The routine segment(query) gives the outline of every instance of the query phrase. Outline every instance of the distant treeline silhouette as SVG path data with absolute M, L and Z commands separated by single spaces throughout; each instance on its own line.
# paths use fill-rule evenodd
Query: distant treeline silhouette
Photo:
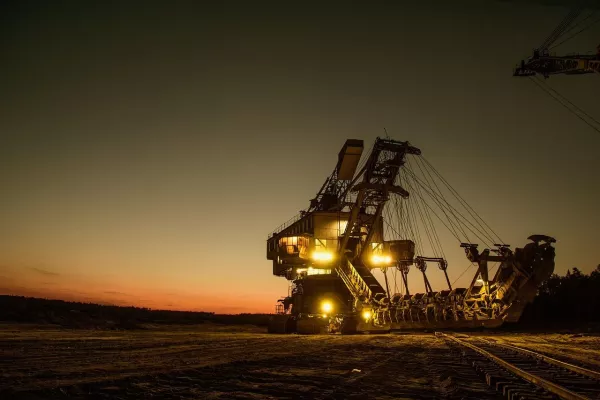
M 263 326 L 268 324 L 269 314 L 217 314 L 210 312 L 199 312 L 156 310 L 146 308 L 114 306 L 4 295 L 0 295 L 0 321 L 43 324 L 56 324 L 64 327 L 81 328 L 99 328 L 130 329 L 143 328 L 145 324 L 199 324 L 208 322 L 226 324 L 249 324 Z M 590 275 L 583 274 L 577 267 L 568 271 L 565 276 L 553 275 L 541 286 L 534 301 L 527 306 L 520 321 L 515 327 L 527 329 L 532 328 L 554 328 L 577 329 L 600 327 L 600 264 Z
M 600 328 L 600 264 L 589 275 L 582 273 L 577 267 L 567 271 L 565 276 L 552 275 L 539 289 L 535 300 L 524 311 L 519 324 L 524 327 L 596 328 Z
M 269 316 L 265 314 L 217 314 L 210 312 L 174 311 L 166 310 L 154 310 L 147 308 L 114 306 L 89 303 L 73 302 L 16 296 L 0 295 L 0 321 L 42 324 L 56 324 L 64 327 L 81 328 L 97 328 L 132 329 L 141 328 L 146 324 L 178 324 L 182 325 L 206 323 L 207 322 L 227 324 L 251 324 L 261 326 L 267 326 Z

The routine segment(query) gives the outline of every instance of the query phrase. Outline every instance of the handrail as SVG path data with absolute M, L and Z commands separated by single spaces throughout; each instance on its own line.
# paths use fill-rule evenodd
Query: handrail
M 279 226 L 269 234 L 267 239 L 272 238 L 275 234 L 279 233 L 299 220 L 305 215 L 301 212 Z
M 342 279 L 348 288 L 353 294 L 356 297 L 364 296 L 366 299 L 370 300 L 372 297 L 372 293 L 367 283 L 348 259 L 345 259 L 340 263 L 336 269 L 336 271 Z M 346 266 L 350 274 L 349 274 L 344 270 L 343 265 Z

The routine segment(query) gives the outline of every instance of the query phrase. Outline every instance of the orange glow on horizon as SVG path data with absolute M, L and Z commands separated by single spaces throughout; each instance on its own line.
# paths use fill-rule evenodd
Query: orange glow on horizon
M 226 295 L 207 291 L 206 288 L 198 288 L 198 292 L 167 287 L 158 283 L 154 287 L 133 282 L 125 284 L 104 279 L 90 279 L 63 275 L 39 268 L 10 268 L 0 265 L 0 275 L 3 279 L 0 285 L 0 294 L 13 295 L 109 305 L 128 306 L 157 309 L 188 311 L 197 311 L 234 314 L 241 313 L 272 313 L 274 295 L 256 294 Z

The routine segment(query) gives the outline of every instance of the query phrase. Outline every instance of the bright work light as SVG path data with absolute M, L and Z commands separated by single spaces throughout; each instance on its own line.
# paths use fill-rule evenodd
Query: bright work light
M 321 303 L 321 310 L 326 314 L 330 313 L 333 309 L 333 305 L 330 300 L 326 300 Z
M 370 310 L 365 310 L 362 312 L 362 316 L 365 321 L 367 321 L 371 319 L 372 314 Z
M 391 264 L 392 260 L 391 256 L 387 255 L 373 255 L 371 258 L 372 263 L 375 265 L 387 265 Z
M 321 251 L 316 251 L 312 253 L 312 259 L 315 261 L 329 261 L 333 260 L 333 253 L 329 252 Z

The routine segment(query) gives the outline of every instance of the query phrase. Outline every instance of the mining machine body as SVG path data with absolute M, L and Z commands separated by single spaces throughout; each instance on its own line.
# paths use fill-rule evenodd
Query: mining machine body
M 526 304 L 532 301 L 540 284 L 553 273 L 554 265 L 554 238 L 542 235 L 532 235 L 528 244 L 513 251 L 508 245 L 497 243 L 480 251 L 477 243 L 461 242 L 469 261 L 476 265 L 476 271 L 469 288 L 453 288 L 447 274 L 448 264 L 444 258 L 417 253 L 418 238 L 411 238 L 409 232 L 397 232 L 396 238 L 385 238 L 385 227 L 394 214 L 389 211 L 390 204 L 397 206 L 412 195 L 402 184 L 401 176 L 409 157 L 420 157 L 421 151 L 407 142 L 377 138 L 370 153 L 363 156 L 363 141 L 351 139 L 346 141 L 339 154 L 336 166 L 306 210 L 273 231 L 267 239 L 267 259 L 272 260 L 274 276 L 284 277 L 291 282 L 288 295 L 279 300 L 269 326 L 269 333 L 329 333 L 387 332 L 391 330 L 496 327 L 507 321 L 514 322 L 518 320 Z M 448 288 L 435 291 L 426 276 L 427 266 L 433 264 L 443 271 Z M 412 266 L 423 276 L 425 292 L 411 294 L 408 289 L 408 272 Z M 406 289 L 401 293 L 391 293 L 387 277 L 388 269 L 400 274 Z M 375 277 L 371 271 L 379 267 L 385 274 L 385 287 Z M 488 262 L 500 263 L 494 275 L 489 277 Z
M 597 54 L 593 55 L 552 55 L 546 50 L 535 50 L 532 56 L 525 60 L 522 60 L 518 66 L 513 71 L 513 76 L 533 76 L 538 74 L 546 78 L 552 75 L 562 74 L 567 75 L 577 75 L 595 73 L 600 73 L 600 44 L 597 49 Z
M 596 48 L 595 54 L 583 54 L 573 53 L 561 55 L 553 53 L 553 49 L 569 41 L 581 33 L 586 31 L 598 22 L 598 20 L 587 21 L 595 14 L 594 10 L 584 18 L 578 18 L 584 10 L 584 3 L 576 2 L 563 19 L 538 47 L 533 50 L 533 54 L 519 63 L 513 71 L 513 76 L 528 77 L 538 75 L 548 78 L 553 75 L 577 75 L 595 73 L 600 73 L 600 43 Z

